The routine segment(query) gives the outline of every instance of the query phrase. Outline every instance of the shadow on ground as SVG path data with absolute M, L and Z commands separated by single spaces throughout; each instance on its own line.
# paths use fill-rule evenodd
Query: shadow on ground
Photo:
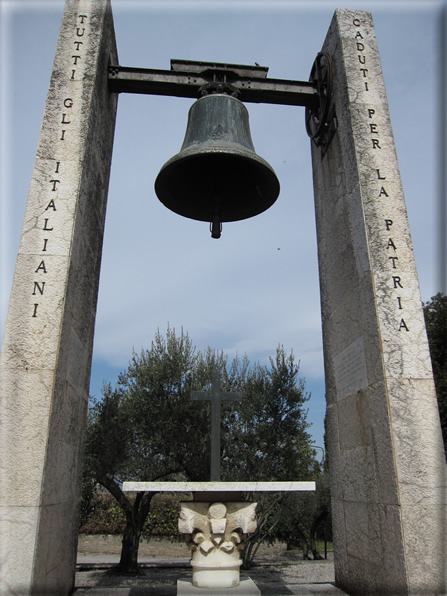
M 149 595 L 172 596 L 177 595 L 177 580 L 181 578 L 190 578 L 192 574 L 191 569 L 188 563 L 173 562 L 161 565 L 156 563 L 142 566 L 141 575 L 135 576 L 121 575 L 113 572 L 112 566 L 92 569 L 87 566 L 79 566 L 76 575 L 76 589 L 73 596 L 105 596 L 109 594 L 116 596 L 145 596 Z M 284 562 L 275 564 L 266 563 L 255 566 L 248 573 L 243 571 L 242 576 L 249 576 L 261 591 L 262 596 L 287 596 L 295 594 L 342 594 L 333 586 L 333 564 L 329 561 L 300 561 L 291 563 Z

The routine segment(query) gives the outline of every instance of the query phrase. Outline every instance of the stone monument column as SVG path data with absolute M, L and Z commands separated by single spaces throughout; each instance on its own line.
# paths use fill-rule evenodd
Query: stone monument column
M 323 149 L 312 143 L 312 155 L 317 225 L 327 402 L 328 443 L 331 479 L 336 579 L 337 585 L 351 594 L 445 594 L 446 548 L 446 465 L 417 274 L 373 22 L 370 13 L 337 9 L 322 50 L 331 56 L 333 69 L 333 103 L 338 127 L 329 145 Z
M 0 537 L 1 552 L 0 593 L 5 594 L 68 594 L 74 585 L 83 443 L 88 397 L 93 339 L 108 185 L 118 96 L 108 92 L 107 71 L 110 62 L 118 63 L 110 2 L 106 0 L 67 0 L 65 7 L 32 178 L 15 272 L 1 357 L 1 458 Z

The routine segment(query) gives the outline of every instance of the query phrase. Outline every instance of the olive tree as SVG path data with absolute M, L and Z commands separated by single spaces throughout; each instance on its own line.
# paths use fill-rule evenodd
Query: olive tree
M 293 354 L 288 357 L 280 347 L 268 365 L 251 365 L 246 357 L 234 358 L 230 364 L 224 355 L 209 348 L 202 352 L 197 350 L 186 333 L 177 334 L 169 327 L 165 337 L 158 331 L 149 349 L 133 354 L 127 369 L 120 374 L 116 386 L 104 385 L 102 399 L 95 402 L 90 410 L 87 432 L 85 470 L 86 486 L 91 487 L 92 480 L 100 484 L 112 494 L 124 512 L 126 520 L 119 571 L 137 573 L 138 547 L 144 523 L 147 517 L 153 493 L 145 492 L 129 495 L 122 491 L 122 481 L 180 480 L 207 481 L 210 476 L 210 403 L 190 401 L 191 392 L 209 390 L 213 371 L 220 371 L 223 391 L 241 391 L 243 398 L 241 403 L 222 402 L 221 460 L 223 480 L 308 480 L 314 476 L 316 464 L 307 429 L 305 403 L 308 398 L 304 391 L 304 381 L 298 378 L 299 365 L 295 364 Z M 258 517 L 259 531 L 249 541 L 246 560 L 251 560 L 257 550 L 249 544 L 260 544 L 272 531 L 272 511 L 276 508 L 267 504 L 264 515 Z

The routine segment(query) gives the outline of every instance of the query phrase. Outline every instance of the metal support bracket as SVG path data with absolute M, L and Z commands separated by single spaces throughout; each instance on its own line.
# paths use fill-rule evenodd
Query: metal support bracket
M 319 52 L 311 70 L 310 80 L 318 91 L 318 103 L 306 108 L 306 129 L 308 134 L 316 145 L 321 148 L 322 157 L 324 156 L 328 147 L 337 128 L 337 120 L 334 107 L 332 101 L 332 63 L 330 55 L 325 52 Z

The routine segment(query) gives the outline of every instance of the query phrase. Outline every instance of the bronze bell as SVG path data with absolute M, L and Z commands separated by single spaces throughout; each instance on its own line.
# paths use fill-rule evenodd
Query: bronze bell
M 255 153 L 249 128 L 248 111 L 242 102 L 230 95 L 216 93 L 204 96 L 195 102 L 190 108 L 185 138 L 180 152 L 165 163 L 158 175 L 155 184 L 155 192 L 162 203 L 176 213 L 195 220 L 211 222 L 212 238 L 220 238 L 221 223 L 246 219 L 262 213 L 275 202 L 279 194 L 279 182 L 271 166 Z

